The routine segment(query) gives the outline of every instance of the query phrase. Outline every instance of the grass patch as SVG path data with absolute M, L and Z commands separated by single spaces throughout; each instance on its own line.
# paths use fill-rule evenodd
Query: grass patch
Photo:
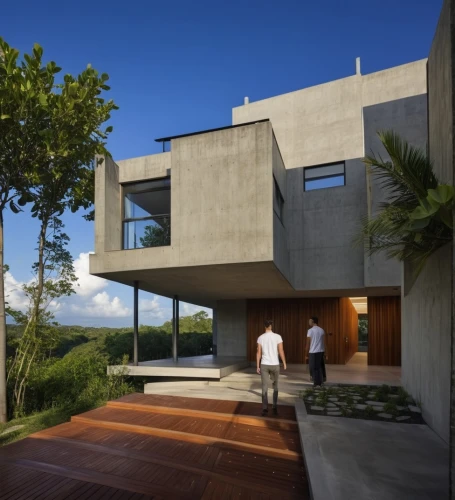
M 64 405 L 55 407 L 23 417 L 14 419 L 5 424 L 0 424 L 0 447 L 22 439 L 36 432 L 65 423 L 70 421 L 71 416 L 100 407 L 106 404 L 106 400 L 100 400 L 95 403 L 85 403 L 77 405 Z M 23 426 L 22 428 L 13 431 L 4 435 L 1 434 L 10 428 L 17 426 Z
M 25 417 L 14 419 L 5 424 L 0 424 L 0 447 L 24 438 L 31 434 L 56 425 L 69 421 L 72 414 L 70 408 L 59 407 L 61 408 L 54 408 Z M 25 426 L 15 431 L 13 431 L 5 435 L 1 435 L 5 431 L 10 428 L 19 425 Z

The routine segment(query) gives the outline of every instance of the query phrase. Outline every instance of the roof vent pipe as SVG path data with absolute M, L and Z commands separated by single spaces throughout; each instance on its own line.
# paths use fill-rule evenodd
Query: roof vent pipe
M 356 60 L 356 75 L 361 75 L 361 70 L 360 57 L 357 57 Z
M 248 105 L 249 103 L 249 97 L 244 97 L 244 105 Z

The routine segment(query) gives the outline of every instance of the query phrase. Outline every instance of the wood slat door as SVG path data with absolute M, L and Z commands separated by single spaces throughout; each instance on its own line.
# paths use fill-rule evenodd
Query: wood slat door
M 368 297 L 368 365 L 401 366 L 401 297 Z
M 346 360 L 345 347 L 342 331 L 346 331 L 350 327 L 341 328 L 342 317 L 341 313 L 340 298 L 308 298 L 303 299 L 259 299 L 249 300 L 247 308 L 248 350 L 248 359 L 254 362 L 256 354 L 257 339 L 264 331 L 264 319 L 271 319 L 274 323 L 274 330 L 282 336 L 287 360 L 290 363 L 300 364 L 305 362 L 304 350 L 308 325 L 308 319 L 312 316 L 318 316 L 320 326 L 326 331 L 329 354 L 329 364 L 345 364 Z M 344 320 L 345 324 L 350 325 L 350 319 Z M 348 318 L 350 313 L 344 315 Z

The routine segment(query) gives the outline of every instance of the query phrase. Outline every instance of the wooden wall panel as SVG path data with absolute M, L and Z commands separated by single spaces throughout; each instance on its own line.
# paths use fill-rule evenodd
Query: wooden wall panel
M 340 330 L 345 353 L 345 362 L 347 363 L 358 350 L 358 314 L 350 299 L 348 298 L 340 298 Z
M 368 365 L 374 365 L 401 366 L 401 297 L 368 297 Z
M 304 350 L 308 325 L 308 321 L 311 316 L 318 316 L 320 325 L 325 331 L 329 354 L 329 363 L 336 364 L 345 364 L 345 357 L 343 340 L 340 329 L 340 298 L 319 298 L 315 299 L 265 299 L 249 300 L 247 308 L 248 314 L 247 326 L 248 330 L 248 358 L 255 362 L 257 339 L 264 331 L 263 323 L 266 318 L 274 321 L 274 330 L 282 336 L 288 363 L 304 363 Z

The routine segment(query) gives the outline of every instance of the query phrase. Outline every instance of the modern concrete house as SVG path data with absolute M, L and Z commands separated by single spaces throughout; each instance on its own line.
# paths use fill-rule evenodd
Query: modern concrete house
M 216 324 L 214 346 L 218 355 L 254 359 L 256 339 L 265 317 L 273 316 L 277 330 L 283 335 L 290 363 L 302 363 L 307 317 L 317 314 L 329 335 L 330 363 L 345 364 L 358 349 L 357 311 L 350 298 L 357 298 L 357 303 L 367 303 L 370 318 L 368 363 L 373 364 L 399 365 L 401 361 L 401 328 L 400 317 L 401 271 L 398 263 L 366 255 L 363 248 L 353 245 L 362 217 L 375 212 L 384 197 L 375 179 L 368 175 L 361 158 L 371 151 L 382 153 L 376 130 L 393 128 L 414 145 L 425 147 L 427 140 L 427 61 L 420 61 L 363 76 L 358 65 L 353 76 L 252 103 L 245 99 L 245 105 L 233 109 L 233 125 L 225 128 L 160 139 L 171 150 L 159 154 L 115 162 L 108 157 L 96 170 L 96 235 L 95 254 L 90 256 L 90 273 L 157 294 L 212 308 Z
M 425 420 L 445 441 L 449 441 L 452 282 L 453 256 L 448 246 L 435 255 L 416 282 L 409 267 L 381 256 L 369 257 L 363 247 L 353 245 L 363 216 L 375 214 L 385 197 L 376 179 L 369 174 L 361 158 L 372 152 L 386 156 L 376 132 L 383 129 L 393 129 L 413 145 L 429 149 L 441 180 L 453 183 L 453 82 L 454 78 L 453 49 L 454 1 L 446 0 L 429 58 L 371 74 L 361 75 L 359 62 L 353 76 L 255 102 L 248 101 L 233 110 L 232 126 L 161 139 L 164 153 L 114 162 L 108 157 L 96 170 L 95 254 L 90 256 L 90 273 L 134 287 L 135 305 L 135 363 L 137 366 L 137 294 L 139 289 L 174 298 L 174 361 L 178 355 L 178 300 L 214 308 L 214 352 L 219 358 L 247 362 L 255 359 L 256 340 L 265 317 L 274 319 L 276 329 L 283 337 L 289 363 L 302 363 L 308 316 L 317 315 L 328 336 L 329 363 L 346 364 L 358 349 L 358 313 L 368 314 L 368 365 L 402 365 L 403 385 L 421 402 Z

